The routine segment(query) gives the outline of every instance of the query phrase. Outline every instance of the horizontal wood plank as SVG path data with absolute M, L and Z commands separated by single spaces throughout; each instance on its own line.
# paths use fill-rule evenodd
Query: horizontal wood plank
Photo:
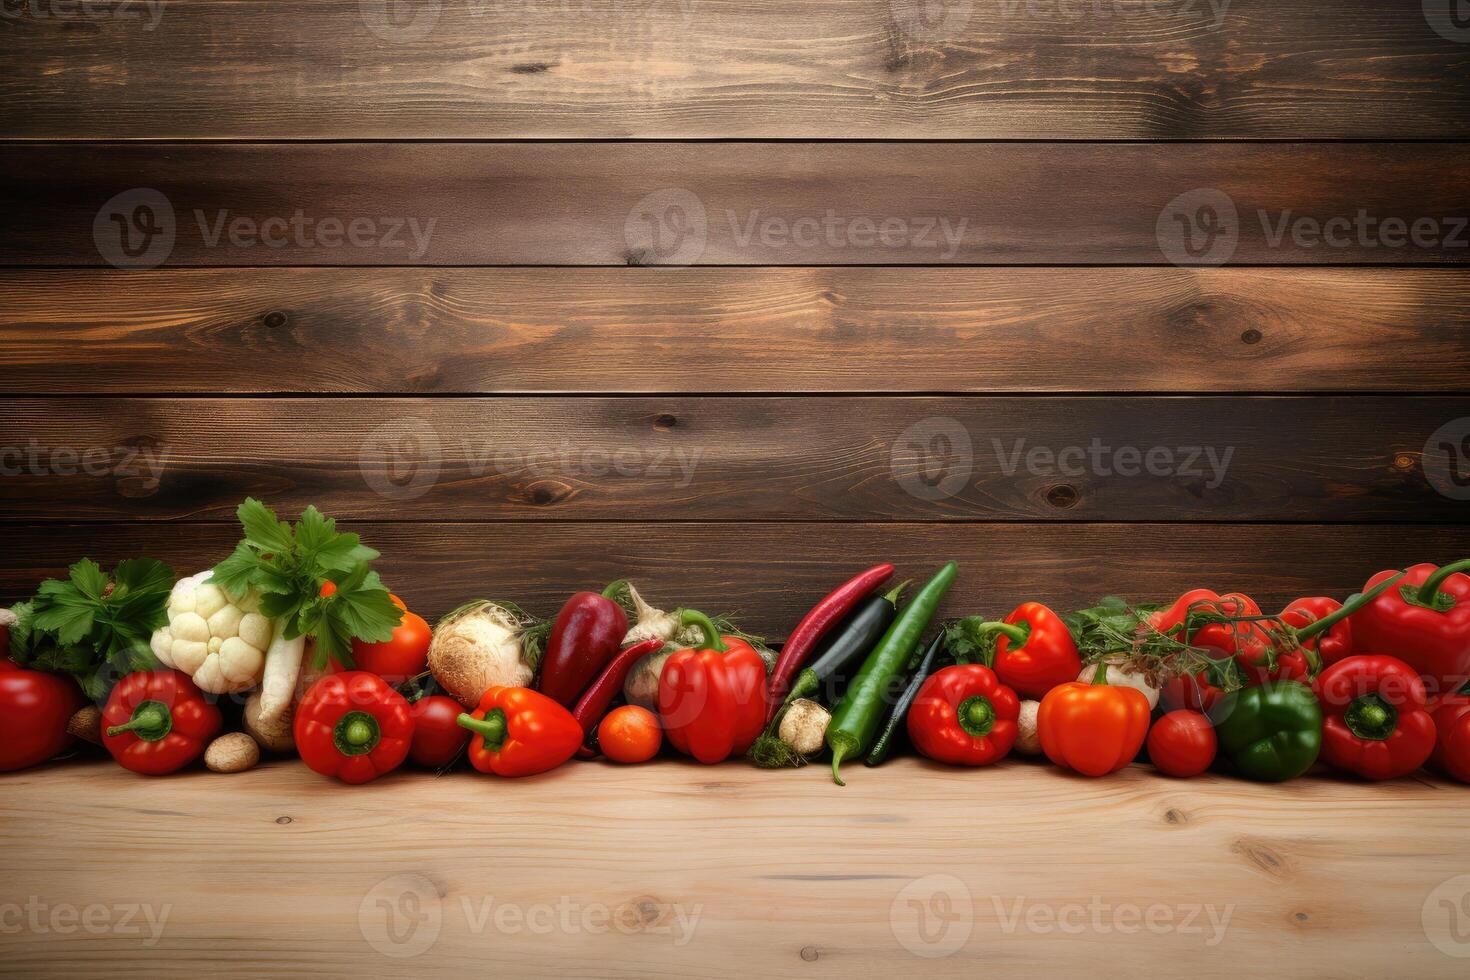
M 261 269 L 244 276 L 233 270 L 2 270 L 0 279 L 0 393 L 412 393 L 706 392 L 713 376 L 730 392 L 1309 391 L 1464 391 L 1470 354 L 1470 271 L 1437 269 L 929 268 L 825 268 L 553 269 Z
M 445 524 L 351 522 L 345 525 L 383 554 L 375 567 L 413 609 L 432 619 L 477 596 L 513 600 L 542 616 L 552 616 L 572 591 L 628 577 L 660 608 L 683 606 L 733 614 L 747 628 L 779 641 L 818 599 L 863 566 L 886 560 L 898 564 L 901 577 L 926 577 L 948 559 L 959 560 L 962 570 L 940 614 L 1003 614 L 1019 602 L 1039 599 L 1062 609 L 1081 608 L 1110 593 L 1137 602 L 1170 600 L 1191 587 L 1246 591 L 1269 609 L 1303 595 L 1347 596 L 1380 569 L 1425 561 L 1442 563 L 1470 555 L 1470 524 L 1397 526 L 1084 524 L 966 525 L 753 523 Z M 0 550 L 0 602 L 18 602 L 83 555 L 107 564 L 145 554 L 171 562 L 181 576 L 211 566 L 230 554 L 239 530 L 223 523 L 163 527 L 129 523 L 0 525 L 7 546 Z
M 1417 0 L 1264 0 L 1074 3 L 1021 0 L 934 3 L 929 0 L 717 0 L 415 1 L 303 0 L 43 4 L 16 0 L 0 20 L 11 70 L 0 81 L 0 134 L 27 139 L 170 138 L 862 137 L 1027 139 L 1464 138 L 1470 135 L 1470 56 L 1446 3 L 1441 14 Z
M 331 514 L 364 519 L 620 520 L 632 514 L 670 520 L 1151 520 L 1448 521 L 1462 518 L 1465 504 L 1426 479 L 1422 458 L 1433 433 L 1470 414 L 1470 397 L 1055 397 L 524 397 L 513 398 L 297 399 L 32 398 L 0 400 L 0 411 L 24 440 L 0 447 L 0 519 L 39 520 L 58 512 L 76 519 L 231 519 L 238 502 L 249 494 L 297 511 L 314 502 Z
M 5 969 L 26 976 L 192 977 L 221 972 L 254 976 L 414 976 L 484 972 L 487 957 L 529 978 L 644 978 L 781 976 L 884 978 L 910 973 L 957 979 L 997 973 L 1029 980 L 1067 975 L 1122 977 L 1123 968 L 1222 980 L 1292 968 L 1320 976 L 1462 977 L 1463 939 L 1433 900 L 1460 901 L 1469 849 L 1464 832 L 1465 787 L 1426 777 L 1375 785 L 1321 776 L 1267 786 L 1214 776 L 1171 781 L 1142 763 L 1096 781 L 1018 759 L 967 771 L 901 757 L 874 771 L 856 767 L 839 791 L 820 767 L 772 773 L 734 761 L 714 768 L 670 760 L 637 767 L 575 762 L 542 776 L 506 781 L 462 771 L 438 778 L 404 769 L 360 787 L 343 787 L 285 759 L 239 775 L 188 772 L 149 781 L 97 760 L 0 775 L 0 845 L 8 856 L 1 900 L 36 907 L 40 925 L 0 933 Z M 87 929 L 49 926 L 57 910 L 94 910 Z
M 153 266 L 414 265 L 597 265 L 1274 264 L 1434 264 L 1470 262 L 1470 144 L 1184 144 L 1161 153 L 1156 145 L 1083 143 L 759 143 L 732 147 L 706 143 L 383 144 L 223 144 L 6 145 L 0 148 L 0 208 L 9 225 L 0 243 L 0 264 Z

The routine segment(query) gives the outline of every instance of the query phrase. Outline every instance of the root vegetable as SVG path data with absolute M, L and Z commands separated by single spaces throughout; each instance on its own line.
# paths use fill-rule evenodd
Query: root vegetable
M 428 656 L 428 667 L 444 690 L 472 710 L 488 689 L 495 686 L 526 687 L 535 675 L 534 651 L 528 654 L 525 638 L 527 630 L 536 625 L 536 621 L 512 605 L 480 600 L 463 606 L 447 615 L 435 626 Z
M 1040 756 L 1043 752 L 1037 727 L 1037 715 L 1041 703 L 1037 701 L 1026 700 L 1021 702 L 1017 722 L 1018 734 L 1013 747 L 1017 753 L 1029 756 Z
M 780 724 L 778 732 L 780 739 L 805 758 L 820 752 L 823 747 L 827 727 L 831 717 L 829 712 L 818 703 L 805 699 L 796 699 L 791 703 Z
M 277 753 L 292 753 L 295 747 L 292 726 L 295 707 L 290 707 L 278 717 L 268 720 L 262 717 L 262 694 L 258 691 L 251 694 L 244 707 L 242 720 L 245 731 L 265 750 Z
M 100 709 L 93 705 L 86 705 L 75 712 L 68 721 L 66 731 L 71 735 L 95 745 L 102 745 L 101 716 Z
M 246 771 L 257 765 L 260 759 L 260 748 L 251 736 L 243 732 L 233 732 L 218 737 L 209 744 L 204 753 L 204 763 L 209 770 L 221 773 L 234 773 Z
M 1107 669 L 1104 683 L 1113 686 L 1131 687 L 1139 691 L 1147 698 L 1150 710 L 1157 707 L 1161 691 L 1160 687 L 1150 682 L 1148 675 L 1128 669 L 1128 659 L 1123 656 L 1105 656 L 1097 663 L 1085 665 L 1076 680 L 1089 684 L 1093 682 L 1100 665 L 1106 664 Z
M 645 601 L 632 584 L 626 586 L 628 598 L 634 606 L 636 621 L 623 637 L 621 646 L 625 648 L 655 638 L 662 639 L 665 643 L 674 642 L 683 629 L 681 610 L 668 612 L 655 608 Z M 692 631 L 687 642 L 696 642 L 699 638 L 697 631 Z

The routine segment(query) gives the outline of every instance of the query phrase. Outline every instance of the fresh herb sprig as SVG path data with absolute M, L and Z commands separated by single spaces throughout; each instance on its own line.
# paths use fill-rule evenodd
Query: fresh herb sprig
M 121 560 L 110 578 L 96 562 L 85 558 L 69 567 L 68 578 L 43 581 L 33 599 L 12 608 L 18 620 L 11 630 L 11 657 L 18 665 L 39 670 L 68 673 L 76 679 L 86 695 L 97 702 L 105 698 L 116 679 L 130 672 L 161 669 L 150 647 L 151 634 L 167 620 L 166 610 L 175 575 L 165 562 L 146 558 Z
M 247 498 L 236 511 L 245 534 L 231 555 L 213 568 L 212 580 L 237 599 L 253 589 L 261 594 L 260 614 L 283 622 L 287 640 L 304 635 L 315 638 L 315 662 L 323 668 L 331 657 L 351 668 L 351 643 L 354 638 L 376 643 L 390 639 L 403 614 L 368 563 L 380 554 L 361 543 L 358 534 L 336 531 L 336 521 L 322 515 L 314 506 L 308 506 L 294 527 L 279 520 L 273 511 L 255 498 Z M 322 596 L 322 586 L 329 580 L 336 587 L 332 595 Z

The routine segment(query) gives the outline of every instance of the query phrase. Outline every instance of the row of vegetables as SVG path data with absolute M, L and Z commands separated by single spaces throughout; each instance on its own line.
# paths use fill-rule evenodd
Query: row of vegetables
M 816 603 L 776 653 L 724 617 L 655 608 L 627 581 L 571 596 L 554 619 L 542 621 L 511 602 L 484 599 L 465 604 L 431 626 L 384 586 L 370 565 L 379 555 L 311 507 L 292 526 L 252 498 L 238 508 L 243 536 L 233 552 L 208 570 L 179 580 L 165 563 L 145 558 L 121 561 L 110 575 L 86 558 L 0 617 L 0 771 L 35 765 L 94 742 L 130 771 L 161 776 L 197 762 L 222 773 L 249 769 L 266 753 L 297 754 L 313 770 L 349 783 L 367 782 L 408 762 L 443 771 L 467 756 L 474 769 L 506 777 L 544 772 L 577 757 L 640 764 L 669 748 L 706 764 L 741 756 L 762 767 L 802 766 L 827 753 L 838 785 L 844 761 L 879 766 L 903 743 L 932 760 L 957 766 L 987 766 L 1015 752 L 1095 778 L 1117 771 L 1143 756 L 1168 776 L 1190 777 L 1213 768 L 1265 782 L 1297 778 L 1319 763 L 1372 780 L 1400 778 L 1426 765 L 1470 783 L 1470 561 L 1381 572 L 1345 601 L 1304 597 L 1269 615 L 1245 594 L 1192 590 L 1166 605 L 1131 605 L 1114 598 L 1062 616 L 1039 602 L 1025 602 L 998 620 L 973 615 L 939 624 L 935 614 L 959 572 L 952 561 L 909 595 L 888 563 L 864 570 Z

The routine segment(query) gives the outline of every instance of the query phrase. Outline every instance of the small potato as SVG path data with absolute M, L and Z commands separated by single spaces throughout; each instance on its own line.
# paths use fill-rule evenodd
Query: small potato
M 1040 741 L 1037 725 L 1039 701 L 1025 700 L 1020 703 L 1020 712 L 1017 720 L 1018 734 L 1013 747 L 1018 754 L 1029 756 L 1040 756 L 1043 751 Z
M 223 773 L 234 773 L 246 771 L 257 765 L 260 759 L 260 748 L 251 736 L 242 732 L 234 732 L 220 736 L 210 743 L 204 754 L 205 765 L 211 771 Z

